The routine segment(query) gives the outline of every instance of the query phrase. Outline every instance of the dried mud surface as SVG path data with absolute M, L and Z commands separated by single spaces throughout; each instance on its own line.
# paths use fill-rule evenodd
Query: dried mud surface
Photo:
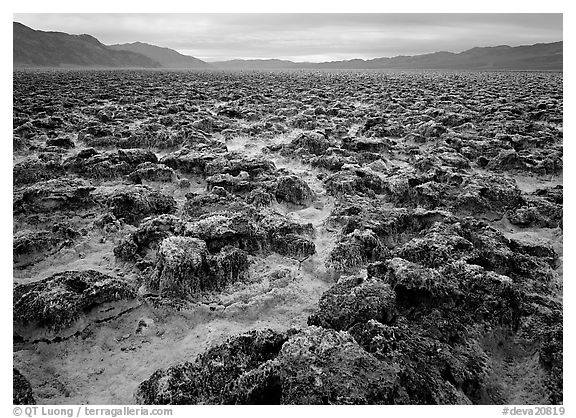
M 557 73 L 439 72 L 274 72 L 14 71 L 13 198 L 14 403 L 50 404 L 223 404 L 562 404 L 562 221 L 563 207 L 562 156 L 563 76 Z

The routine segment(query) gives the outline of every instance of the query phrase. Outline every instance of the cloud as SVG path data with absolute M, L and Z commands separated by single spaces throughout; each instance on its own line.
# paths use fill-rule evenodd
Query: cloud
M 274 58 L 315 61 L 419 54 L 443 50 L 459 52 L 475 46 L 518 45 L 562 40 L 562 14 L 557 14 L 15 14 L 13 18 L 35 29 L 61 31 L 74 34 L 89 33 L 106 44 L 140 41 L 171 48 L 209 61 L 238 58 Z

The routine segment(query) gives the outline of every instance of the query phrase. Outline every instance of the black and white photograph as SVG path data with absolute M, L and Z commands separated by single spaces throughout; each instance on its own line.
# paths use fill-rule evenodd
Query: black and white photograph
M 563 13 L 536 13 L 398 13 L 282 13 L 141 13 L 135 5 L 132 13 L 13 13 L 12 18 L 12 364 L 14 415 L 106 415 L 93 405 L 125 405 L 124 413 L 171 415 L 171 405 L 498 405 L 494 415 L 564 415 L 563 296 Z

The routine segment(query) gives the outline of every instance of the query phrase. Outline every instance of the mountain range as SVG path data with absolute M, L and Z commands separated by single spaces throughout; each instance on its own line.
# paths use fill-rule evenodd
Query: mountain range
M 134 52 L 114 50 L 109 48 L 90 35 L 70 35 L 65 33 L 37 31 L 14 21 L 13 26 L 13 62 L 15 67 L 29 66 L 34 67 L 130 67 L 159 68 L 160 64 L 145 56 Z
M 162 67 L 167 68 L 181 69 L 188 68 L 207 68 L 211 67 L 209 64 L 197 58 L 190 56 L 181 54 L 175 50 L 139 42 L 135 42 L 133 43 L 110 45 L 109 48 L 119 51 L 128 51 L 141 54 L 159 63 Z
M 51 32 L 35 30 L 15 21 L 13 27 L 13 67 L 26 67 L 153 68 L 196 69 L 268 70 L 273 69 L 442 69 L 465 70 L 539 70 L 562 71 L 563 65 L 563 41 L 513 47 L 505 45 L 492 47 L 477 47 L 458 53 L 444 51 L 420 55 L 377 58 L 367 60 L 357 59 L 316 63 L 306 62 L 297 62 L 276 59 L 244 60 L 240 59 L 207 63 L 197 58 L 183 54 L 171 49 L 139 42 L 125 44 L 105 45 L 91 35 L 72 35 L 60 32 Z

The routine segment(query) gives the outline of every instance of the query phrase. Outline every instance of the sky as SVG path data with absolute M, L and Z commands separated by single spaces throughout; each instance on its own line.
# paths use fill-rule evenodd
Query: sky
M 460 52 L 475 46 L 522 45 L 563 40 L 562 14 L 481 14 L 477 13 L 457 14 L 438 13 L 434 14 L 378 14 L 374 13 L 356 14 L 171 14 L 17 14 L 12 18 L 36 30 L 59 31 L 74 34 L 88 33 L 106 44 L 126 43 L 138 41 L 174 49 L 184 54 L 193 56 L 209 62 L 231 59 L 265 59 L 274 58 L 316 62 L 357 58 L 366 59 L 404 55 L 413 55 L 441 51 Z

